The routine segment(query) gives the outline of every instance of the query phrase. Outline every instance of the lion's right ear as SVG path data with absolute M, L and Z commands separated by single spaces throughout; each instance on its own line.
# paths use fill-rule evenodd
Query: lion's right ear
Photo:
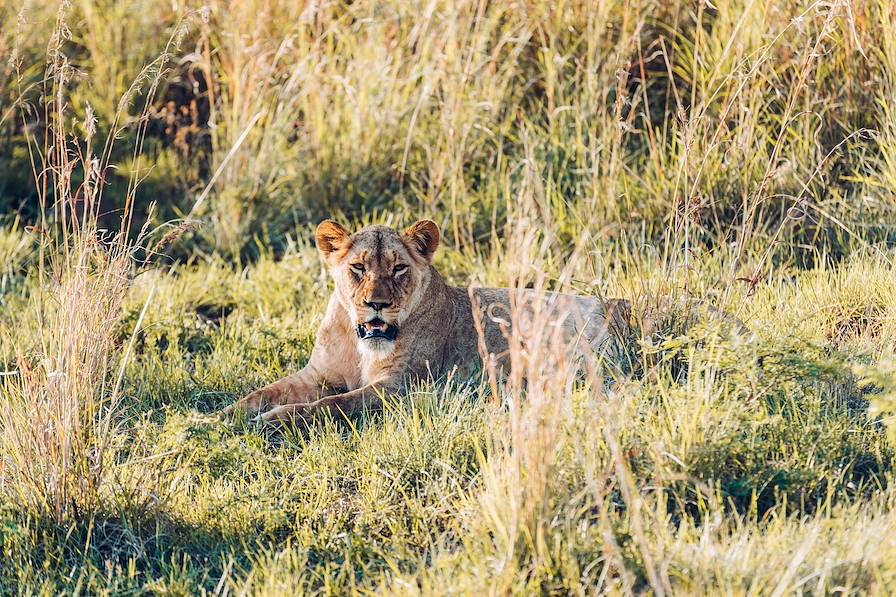
M 344 247 L 350 235 L 346 229 L 336 222 L 328 219 L 319 224 L 316 231 L 316 241 L 317 247 L 325 259 L 329 258 L 331 254 Z
M 431 262 L 433 256 L 440 242 L 440 231 L 438 225 L 431 220 L 420 220 L 405 230 L 404 235 L 405 237 L 417 251 L 427 262 Z

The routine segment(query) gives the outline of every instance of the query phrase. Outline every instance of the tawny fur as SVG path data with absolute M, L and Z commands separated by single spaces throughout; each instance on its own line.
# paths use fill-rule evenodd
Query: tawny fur
M 367 407 L 377 407 L 382 394 L 400 392 L 412 379 L 440 378 L 448 375 L 467 376 L 475 373 L 485 357 L 499 367 L 506 366 L 512 298 L 516 309 L 539 302 L 581 356 L 605 357 L 628 328 L 629 310 L 627 301 L 570 295 L 494 288 L 474 289 L 449 287 L 430 263 L 440 240 L 437 224 L 424 219 L 401 233 L 385 226 L 369 226 L 352 235 L 335 222 L 327 220 L 317 228 L 317 243 L 335 283 L 309 362 L 301 371 L 255 391 L 224 410 L 228 415 L 239 409 L 258 414 L 261 421 L 305 420 L 318 411 L 329 410 L 351 415 Z M 356 327 L 376 317 L 398 330 L 394 340 L 360 338 Z

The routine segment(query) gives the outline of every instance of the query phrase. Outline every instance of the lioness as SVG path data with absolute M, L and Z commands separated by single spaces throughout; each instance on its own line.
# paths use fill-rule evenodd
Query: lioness
M 316 232 L 317 246 L 328 267 L 335 285 L 308 364 L 300 372 L 252 392 L 223 411 L 226 415 L 242 409 L 259 415 L 259 421 L 270 422 L 304 419 L 320 411 L 329 410 L 349 415 L 378 404 L 382 393 L 398 392 L 412 379 L 444 376 L 455 370 L 459 375 L 470 375 L 479 364 L 480 355 L 502 367 L 506 360 L 511 292 L 519 303 L 528 299 L 547 300 L 564 335 L 586 351 L 603 352 L 627 324 L 627 301 L 550 293 L 537 297 L 531 291 L 487 288 L 472 289 L 449 287 L 430 263 L 441 239 L 437 224 L 429 220 L 420 220 L 402 233 L 385 226 L 368 226 L 353 234 L 331 219 L 320 223 Z

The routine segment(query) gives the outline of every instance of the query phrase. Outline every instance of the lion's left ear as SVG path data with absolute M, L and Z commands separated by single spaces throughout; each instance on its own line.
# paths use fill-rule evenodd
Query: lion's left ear
M 438 246 L 440 239 L 440 231 L 438 225 L 434 222 L 430 220 L 420 220 L 405 230 L 404 234 L 405 238 L 411 245 L 427 262 L 431 262 L 433 256 Z

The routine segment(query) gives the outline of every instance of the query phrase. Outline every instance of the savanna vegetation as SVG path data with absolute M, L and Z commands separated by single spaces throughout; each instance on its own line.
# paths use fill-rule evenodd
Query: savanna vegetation
M 896 588 L 896 423 L 896 8 L 887 0 L 565 0 L 286 1 L 0 0 L 0 592 L 7 594 L 891 594 Z M 506 379 L 436 379 L 386 399 L 384 409 L 357 419 L 325 418 L 304 429 L 264 429 L 213 414 L 246 392 L 295 370 L 307 360 L 330 287 L 312 240 L 313 226 L 325 216 L 356 226 L 377 222 L 402 227 L 423 216 L 438 221 L 445 237 L 434 264 L 454 284 L 524 286 L 630 299 L 635 304 L 630 366 L 616 376 L 576 375 L 537 326 L 511 342 L 525 366 Z M 740 318 L 753 333 L 740 336 L 711 319 L 692 320 L 687 306 L 697 300 Z

